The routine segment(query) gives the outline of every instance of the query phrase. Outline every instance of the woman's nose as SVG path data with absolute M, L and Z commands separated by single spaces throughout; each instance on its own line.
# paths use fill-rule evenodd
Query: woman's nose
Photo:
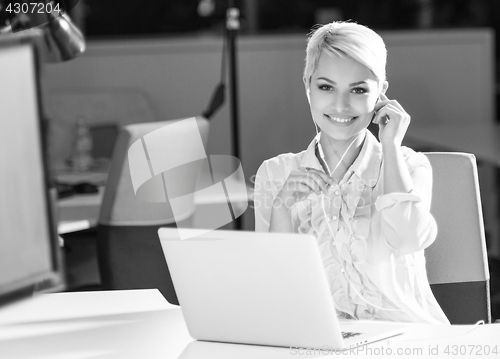
M 349 100 L 349 96 L 347 95 L 340 94 L 336 94 L 333 98 L 331 103 L 332 109 L 338 113 L 341 113 L 350 108 Z

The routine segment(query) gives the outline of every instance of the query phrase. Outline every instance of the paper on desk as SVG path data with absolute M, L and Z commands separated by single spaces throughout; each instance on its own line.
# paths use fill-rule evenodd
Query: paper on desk
M 77 221 L 62 221 L 58 223 L 58 234 L 63 234 L 77 231 L 84 230 L 90 228 L 91 225 L 89 220 L 81 220 Z
M 157 289 L 146 289 L 141 290 L 78 292 L 41 294 L 29 299 L 5 307 L 0 310 L 0 326 L 5 325 L 63 320 L 79 318 L 89 318 L 103 316 L 149 312 L 173 309 L 177 309 L 180 307 L 169 304 Z

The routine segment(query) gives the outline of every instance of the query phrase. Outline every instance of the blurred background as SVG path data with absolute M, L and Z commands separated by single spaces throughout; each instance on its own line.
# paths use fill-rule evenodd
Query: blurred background
M 298 0 L 294 1 L 278 0 L 236 0 L 235 5 L 240 8 L 242 21 L 241 33 L 298 32 L 302 33 L 316 23 L 322 23 L 336 19 L 350 19 L 377 29 L 407 29 L 427 27 L 464 27 L 495 26 L 498 19 L 498 2 L 494 0 L 359 0 L 355 2 L 344 0 Z M 109 0 L 104 2 L 96 0 L 80 0 L 78 7 L 80 23 L 89 37 L 116 36 L 120 37 L 141 35 L 218 31 L 225 17 L 226 0 L 201 1 L 197 0 L 143 0 L 139 6 L 135 0 Z M 203 7 L 203 3 L 210 4 Z
M 324 23 L 334 20 L 353 20 L 377 30 L 408 29 L 489 27 L 497 30 L 500 26 L 500 3 L 495 0 L 359 0 L 354 2 L 347 0 L 235 0 L 234 4 L 240 9 L 241 26 L 239 31 L 241 35 L 292 33 L 304 34 L 309 31 L 313 24 Z M 143 0 L 140 5 L 131 0 L 80 0 L 78 6 L 71 11 L 72 18 L 85 33 L 88 40 L 108 38 L 120 39 L 137 37 L 166 36 L 222 33 L 225 23 L 227 0 Z M 496 46 L 496 59 L 500 58 L 498 52 L 500 47 Z M 499 42 L 497 37 L 495 44 Z

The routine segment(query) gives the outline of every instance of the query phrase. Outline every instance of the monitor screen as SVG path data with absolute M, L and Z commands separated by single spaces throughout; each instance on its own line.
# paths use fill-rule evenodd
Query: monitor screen
M 0 99 L 0 281 L 0 305 L 30 295 L 40 288 L 47 289 L 60 286 L 63 278 L 57 237 L 48 184 L 48 169 L 42 126 L 40 92 L 37 49 L 30 41 L 23 43 L 15 43 L 0 40 L 0 70 L 1 74 Z

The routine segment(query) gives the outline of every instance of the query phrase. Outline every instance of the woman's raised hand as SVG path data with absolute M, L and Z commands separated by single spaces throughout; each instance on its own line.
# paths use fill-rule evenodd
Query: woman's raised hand
M 411 120 L 410 116 L 399 103 L 397 100 L 389 100 L 386 95 L 382 93 L 380 96 L 380 101 L 375 106 L 376 114 L 373 123 L 379 124 L 379 140 L 382 145 L 387 144 L 395 144 L 400 146 L 408 128 Z

